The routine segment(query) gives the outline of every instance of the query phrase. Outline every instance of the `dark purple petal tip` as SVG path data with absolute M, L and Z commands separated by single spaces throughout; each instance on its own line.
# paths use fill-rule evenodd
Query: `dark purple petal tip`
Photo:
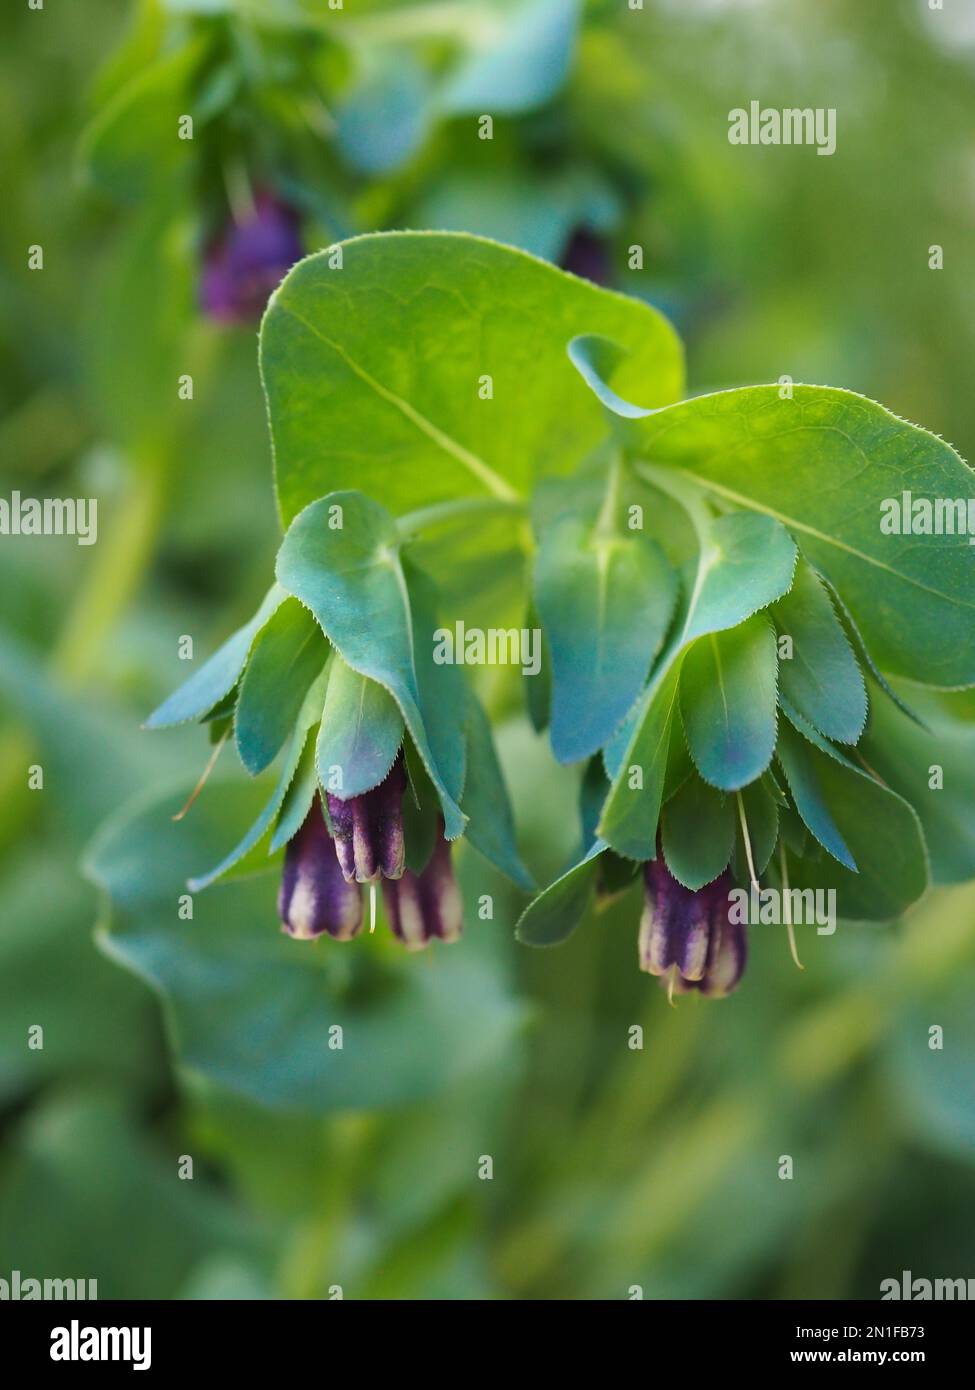
M 349 940 L 361 930 L 363 916 L 361 894 L 357 885 L 346 883 L 317 796 L 301 828 L 287 845 L 278 906 L 284 930 L 297 939 L 313 939 L 325 933 L 337 940 Z
M 747 938 L 745 926 L 729 918 L 731 879 L 727 872 L 700 890 L 690 891 L 672 877 L 662 857 L 645 864 L 645 905 L 640 925 L 639 954 L 641 969 L 664 979 L 675 994 L 695 989 L 710 997 L 725 997 L 736 988 L 747 962 Z
M 328 793 L 328 811 L 335 839 L 335 851 L 347 882 L 372 883 L 380 877 L 396 879 L 404 873 L 405 851 L 402 812 L 402 797 L 407 785 L 401 757 L 398 757 L 384 781 L 368 792 L 343 800 L 332 793 Z
M 461 895 L 453 870 L 450 847 L 444 836 L 441 822 L 436 843 L 429 862 L 419 875 L 406 868 L 399 879 L 383 881 L 383 892 L 387 914 L 394 934 L 411 950 L 424 949 L 435 937 L 447 943 L 458 941 L 462 932 L 463 907 Z

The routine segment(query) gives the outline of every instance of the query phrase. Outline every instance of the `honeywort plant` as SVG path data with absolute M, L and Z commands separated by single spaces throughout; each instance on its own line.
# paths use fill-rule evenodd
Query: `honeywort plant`
M 496 616 L 516 610 L 543 632 L 544 668 L 523 679 L 527 709 L 559 761 L 581 768 L 578 857 L 527 904 L 516 929 L 521 942 L 540 947 L 564 941 L 591 905 L 644 879 L 639 964 L 674 990 L 727 995 L 745 968 L 748 922 L 788 929 L 814 892 L 832 893 L 841 918 L 893 920 L 937 882 L 975 875 L 975 830 L 960 734 L 973 709 L 975 582 L 967 533 L 891 534 L 889 498 L 969 499 L 973 474 L 946 442 L 841 389 L 780 383 L 685 399 L 678 337 L 657 311 L 488 240 L 447 234 L 395 233 L 358 238 L 302 261 L 273 296 L 261 329 L 261 365 L 269 415 L 283 537 L 274 580 L 258 613 L 149 718 L 151 728 L 199 720 L 219 744 L 231 736 L 249 774 L 280 765 L 271 800 L 237 847 L 192 887 L 285 858 L 279 911 L 293 937 L 354 937 L 364 920 L 359 884 L 382 881 L 390 926 L 410 948 L 458 938 L 462 913 L 449 847 L 461 837 L 528 892 L 490 725 L 466 664 L 442 659 L 445 612 L 471 614 L 456 577 L 473 563 Z M 492 552 L 492 528 L 501 527 L 521 559 Z

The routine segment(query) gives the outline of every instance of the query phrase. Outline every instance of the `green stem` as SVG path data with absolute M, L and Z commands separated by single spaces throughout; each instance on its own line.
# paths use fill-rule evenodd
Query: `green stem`
M 408 541 L 437 526 L 493 514 L 509 514 L 521 517 L 525 512 L 525 504 L 521 499 L 511 500 L 494 497 L 475 497 L 456 499 L 420 508 L 397 519 L 397 527 L 404 542 Z

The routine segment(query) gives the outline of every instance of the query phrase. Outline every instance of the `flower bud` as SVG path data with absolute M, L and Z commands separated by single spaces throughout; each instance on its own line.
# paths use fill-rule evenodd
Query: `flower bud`
M 270 295 L 290 268 L 303 254 L 297 213 L 267 191 L 257 193 L 252 214 L 240 221 L 230 221 L 206 249 L 200 288 L 200 303 L 204 314 L 218 322 L 244 324 L 261 317 Z
M 336 940 L 349 940 L 361 929 L 363 916 L 360 890 L 356 885 L 347 883 L 343 874 L 317 797 L 300 829 L 287 846 L 278 904 L 279 914 L 286 932 L 297 939 L 312 939 L 326 932 Z
M 343 874 L 348 882 L 372 882 L 382 876 L 396 880 L 404 872 L 405 854 L 402 812 L 402 796 L 407 784 L 401 757 L 398 757 L 384 781 L 368 792 L 344 800 L 328 793 L 328 809 L 335 839 L 335 849 Z
M 572 234 L 562 256 L 560 263 L 563 269 L 600 286 L 609 286 L 612 281 L 612 272 L 605 240 L 580 225 Z
M 409 950 L 423 949 L 435 937 L 446 942 L 458 941 L 462 931 L 463 903 L 452 865 L 450 847 L 443 835 L 443 826 L 441 822 L 431 858 L 421 873 L 417 874 L 408 869 L 397 880 L 383 880 L 383 891 L 386 910 L 393 932 Z
M 729 920 L 731 878 L 725 871 L 714 882 L 692 892 L 671 876 L 662 856 L 644 865 L 646 896 L 639 937 L 640 968 L 667 980 L 672 992 L 683 993 L 694 988 L 711 997 L 722 997 L 734 991 L 744 970 L 747 957 L 747 939 L 744 925 Z

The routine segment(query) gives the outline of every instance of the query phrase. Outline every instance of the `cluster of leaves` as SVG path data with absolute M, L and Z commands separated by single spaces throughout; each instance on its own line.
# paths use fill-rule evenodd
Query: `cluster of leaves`
M 975 659 L 968 638 L 973 598 L 966 536 L 932 537 L 930 546 L 881 534 L 880 502 L 891 495 L 968 496 L 972 475 L 948 445 L 859 396 L 825 387 L 752 387 L 670 404 L 682 391 L 679 341 L 656 312 L 488 241 L 443 234 L 386 234 L 345 243 L 341 266 L 327 254 L 304 261 L 274 296 L 261 336 L 284 536 L 275 584 L 258 613 L 151 719 L 157 725 L 197 719 L 234 734 L 244 768 L 256 775 L 287 748 L 272 799 L 236 850 L 197 885 L 281 847 L 299 826 L 328 768 L 342 767 L 346 797 L 383 780 L 405 736 L 416 810 L 468 839 L 517 883 L 526 885 L 487 720 L 459 667 L 432 661 L 443 601 L 467 610 L 451 586 L 457 555 L 475 556 L 491 517 L 525 553 L 511 580 L 514 602 L 544 633 L 545 673 L 526 677 L 530 713 L 561 763 L 582 763 L 582 856 L 523 913 L 518 937 L 531 945 L 561 941 L 584 915 L 594 890 L 619 891 L 660 847 L 675 879 L 696 890 L 729 866 L 742 884 L 764 877 L 799 888 L 835 889 L 842 917 L 890 920 L 922 895 L 930 874 L 947 883 L 975 873 L 964 764 L 971 734 L 946 697 L 923 691 L 975 683 Z M 426 558 L 444 584 L 441 598 L 412 551 L 430 532 L 447 528 L 451 540 Z M 942 790 L 923 791 L 932 764 L 947 768 Z M 917 713 L 890 682 L 918 686 Z
M 564 85 L 574 54 L 580 6 L 573 0 L 494 0 L 448 8 L 375 4 L 337 8 L 280 0 L 258 5 L 246 0 L 142 0 L 128 36 L 100 75 L 94 94 L 97 112 L 81 143 L 82 165 L 96 185 L 119 201 L 132 204 L 168 191 L 171 216 L 178 216 L 177 188 L 211 226 L 246 192 L 246 182 L 271 185 L 331 240 L 372 225 L 405 221 L 468 224 L 473 185 L 462 176 L 457 127 L 489 111 L 512 122 L 496 194 L 528 229 L 544 195 L 554 208 L 538 249 L 557 256 L 575 224 L 605 222 L 614 199 L 584 165 L 547 175 L 544 189 L 529 193 L 534 164 L 553 144 L 552 134 L 517 123 L 548 105 Z M 192 146 L 175 138 L 180 119 L 193 117 Z

